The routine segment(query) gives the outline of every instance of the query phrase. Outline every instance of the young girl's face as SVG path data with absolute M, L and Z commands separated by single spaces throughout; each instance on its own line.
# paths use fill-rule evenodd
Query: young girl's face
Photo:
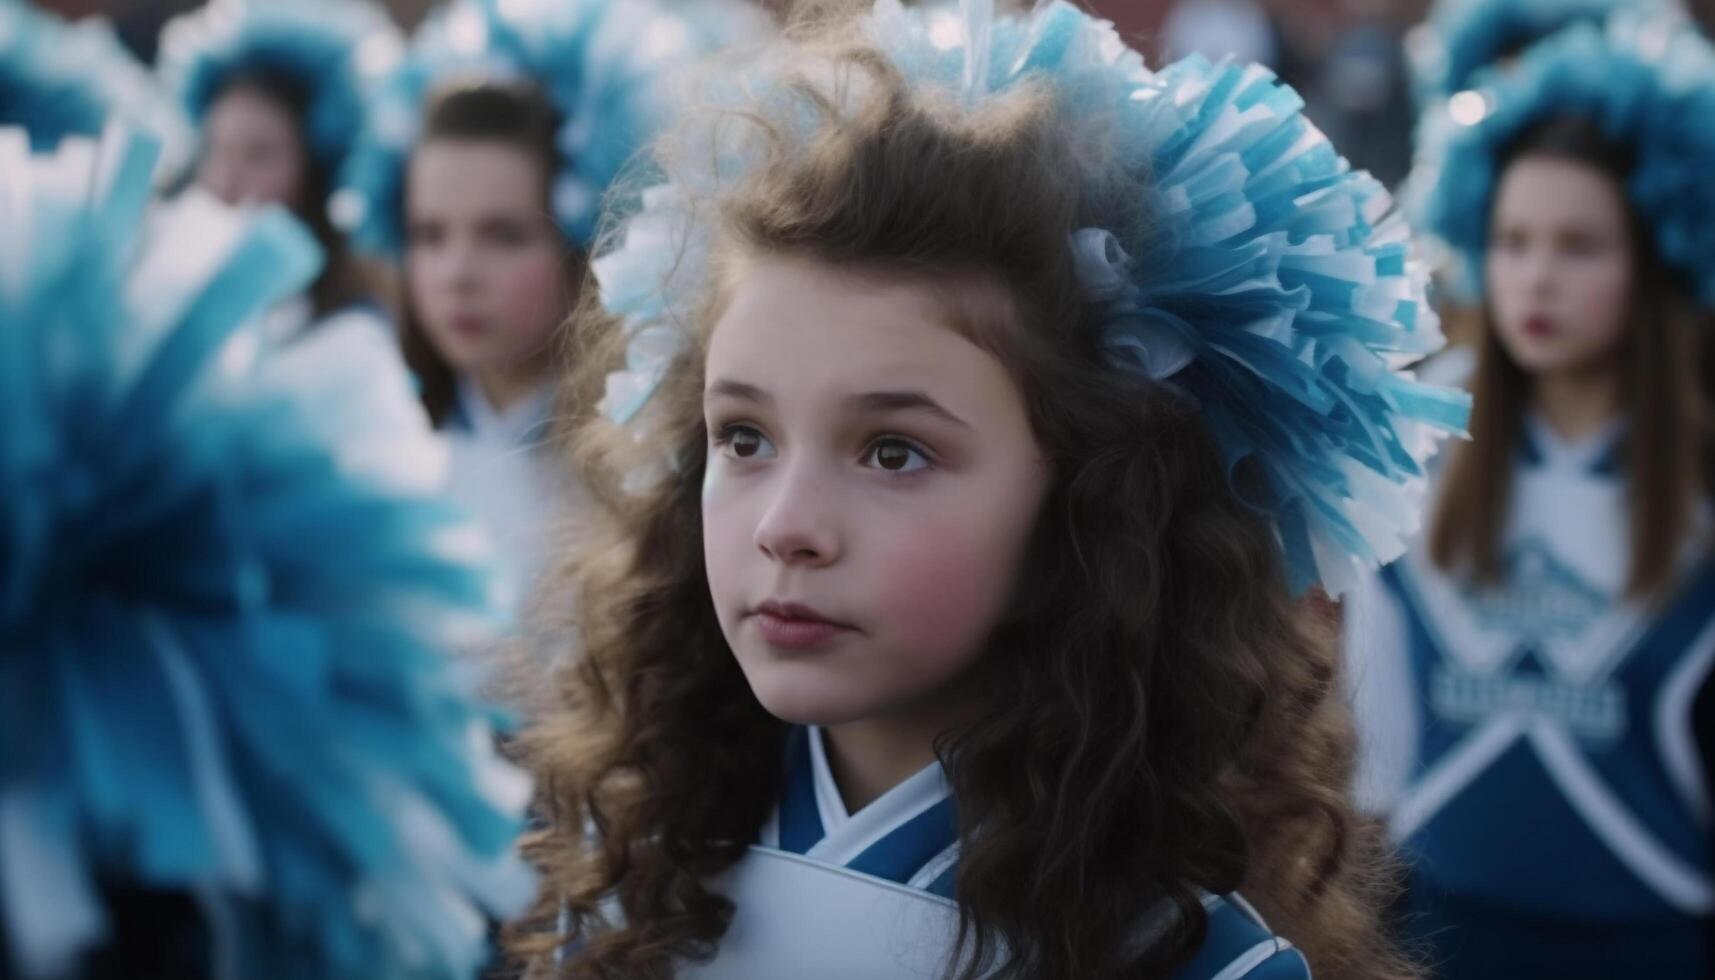
M 944 302 L 925 283 L 854 276 L 811 261 L 770 258 L 750 262 L 737 279 L 709 341 L 704 408 L 711 439 L 703 499 L 705 567 L 722 630 L 754 692 L 767 711 L 789 721 L 828 725 L 910 711 L 956 691 L 1004 609 L 1049 480 L 1049 470 L 1017 386 L 1001 362 L 949 325 Z
M 1624 198 L 1613 180 L 1597 169 L 1581 163 L 1546 157 L 1524 157 L 1507 168 L 1496 195 L 1486 265 L 1490 308 L 1499 339 L 1513 360 L 1528 374 L 1579 373 L 1618 364 L 1615 355 L 1624 336 L 1633 278 L 1633 260 Z
M 409 169 L 406 194 L 407 240 L 405 271 L 409 299 L 431 343 L 457 373 L 513 371 L 539 357 L 566 311 L 562 279 L 562 246 L 545 210 L 543 165 L 525 150 L 495 141 L 429 140 L 416 151 Z
M 204 120 L 204 146 L 197 170 L 197 183 L 228 204 L 278 204 L 294 210 L 301 206 L 306 172 L 305 153 L 295 117 L 285 105 L 254 88 L 238 85 L 224 92 L 210 105 Z

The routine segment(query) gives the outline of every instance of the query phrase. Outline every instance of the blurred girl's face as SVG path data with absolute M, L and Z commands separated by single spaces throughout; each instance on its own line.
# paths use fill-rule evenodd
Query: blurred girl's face
M 305 205 L 306 153 L 296 118 L 288 107 L 253 87 L 237 85 L 224 92 L 211 103 L 204 120 L 204 145 L 196 182 L 228 204 L 278 204 L 298 212 Z
M 563 245 L 546 209 L 543 164 L 526 150 L 498 141 L 431 139 L 418 148 L 409 167 L 405 201 L 407 240 L 405 271 L 409 300 L 433 347 L 460 374 L 516 373 L 541 363 L 555 328 L 566 313 Z
M 1634 260 L 1623 193 L 1612 178 L 1592 166 L 1563 159 L 1527 156 L 1509 165 L 1500 183 L 1493 210 L 1485 273 L 1492 320 L 1503 348 L 1528 375 L 1581 374 L 1617 367 L 1634 283 Z

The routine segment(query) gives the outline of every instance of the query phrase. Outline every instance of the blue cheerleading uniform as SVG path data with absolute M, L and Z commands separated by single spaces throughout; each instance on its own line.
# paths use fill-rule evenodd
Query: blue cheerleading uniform
M 1706 511 L 1686 547 L 1680 578 L 1664 599 L 1647 605 L 1623 597 L 1630 545 L 1617 429 L 1574 445 L 1532 422 L 1517 468 L 1500 585 L 1477 588 L 1432 566 L 1422 548 L 1380 573 L 1349 610 L 1348 639 L 1359 677 L 1357 692 L 1366 750 L 1362 795 L 1384 812 L 1413 869 L 1405 929 L 1427 942 L 1444 977 L 1693 977 L 1707 975 L 1706 921 L 1715 904 L 1703 753 L 1694 734 L 1693 709 L 1715 662 L 1715 561 L 1708 548 Z
M 953 797 L 940 764 L 931 764 L 853 814 L 846 811 L 826 758 L 819 728 L 795 728 L 789 741 L 786 785 L 780 801 L 749 854 L 715 884 L 738 905 L 733 922 L 714 961 L 681 967 L 680 976 L 702 980 L 783 980 L 813 976 L 826 980 L 939 976 L 952 955 L 958 917 L 954 891 L 960 845 Z M 1207 896 L 1207 936 L 1192 958 L 1172 974 L 1173 980 L 1305 980 L 1311 975 L 1302 953 L 1272 932 L 1239 896 Z

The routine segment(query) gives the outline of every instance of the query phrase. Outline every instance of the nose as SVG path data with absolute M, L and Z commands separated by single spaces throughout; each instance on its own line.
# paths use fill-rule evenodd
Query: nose
M 755 532 L 755 543 L 764 554 L 784 565 L 810 568 L 830 565 L 839 559 L 842 547 L 835 495 L 827 479 L 815 472 L 811 461 L 784 467 Z
M 241 204 L 242 185 L 239 179 L 239 171 L 225 155 L 217 152 L 210 152 L 203 162 L 200 173 L 200 182 L 204 188 L 224 203 L 233 206 Z
M 1560 269 L 1558 260 L 1551 249 L 1535 249 L 1526 260 L 1526 279 L 1531 295 L 1541 299 L 1552 294 L 1557 286 Z
M 480 280 L 478 273 L 479 264 L 476 247 L 466 236 L 454 234 L 448 237 L 441 247 L 439 259 L 439 271 L 447 288 L 452 292 L 462 294 L 472 292 Z

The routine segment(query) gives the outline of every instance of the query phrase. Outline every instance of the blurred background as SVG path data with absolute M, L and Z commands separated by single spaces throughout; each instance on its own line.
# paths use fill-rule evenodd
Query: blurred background
M 410 97 L 382 88 L 407 106 L 402 115 L 387 111 L 396 107 L 370 91 L 334 107 L 345 114 L 379 121 L 364 136 L 376 154 L 355 187 L 370 196 L 346 198 L 351 188 L 335 188 L 331 182 L 356 140 L 357 121 L 332 113 L 333 121 L 353 124 L 331 152 L 307 136 L 307 95 L 296 89 L 322 83 L 323 75 L 306 71 L 311 80 L 292 79 L 284 95 L 269 72 L 238 73 L 239 81 L 220 91 L 230 111 L 219 113 L 222 123 L 208 121 L 216 115 L 214 98 L 199 107 L 199 172 L 178 183 L 197 185 L 228 203 L 286 203 L 314 234 L 328 259 L 313 285 L 269 313 L 267 337 L 283 349 L 331 336 L 348 338 L 340 342 L 380 344 L 391 371 L 403 379 L 407 368 L 433 425 L 448 437 L 451 480 L 449 490 L 484 526 L 506 560 L 507 593 L 514 601 L 530 596 L 549 552 L 565 545 L 542 530 L 573 522 L 587 501 L 575 480 L 569 478 L 549 435 L 554 420 L 556 372 L 561 370 L 549 342 L 581 295 L 594 225 L 574 233 L 575 222 L 563 211 L 592 210 L 613 174 L 577 171 L 574 176 L 567 160 L 586 151 L 588 159 L 624 161 L 632 118 L 613 107 L 600 121 L 560 126 L 562 106 L 550 103 L 565 97 L 565 89 L 550 89 L 540 76 L 519 84 L 453 86 L 447 98 Z M 1499 447 L 1470 472 L 1513 472 L 1543 465 L 1543 446 L 1572 446 L 1554 452 L 1566 462 L 1550 476 L 1533 475 L 1531 487 L 1552 505 L 1571 500 L 1564 510 L 1538 506 L 1533 512 L 1556 534 L 1552 543 L 1577 560 L 1559 563 L 1539 560 L 1539 542 L 1522 538 L 1524 560 L 1505 566 L 1521 570 L 1506 596 L 1518 613 L 1516 624 L 1487 604 L 1487 592 L 1460 591 L 1477 611 L 1469 616 L 1525 654 L 1496 669 L 1494 711 L 1505 716 L 1519 690 L 1545 704 L 1580 703 L 1577 698 L 1617 698 L 1619 688 L 1599 687 L 1582 675 L 1545 680 L 1537 645 L 1547 629 L 1533 618 L 1538 609 L 1558 614 L 1561 602 L 1579 602 L 1591 617 L 1577 628 L 1609 643 L 1598 627 L 1616 621 L 1630 629 L 1635 595 L 1564 578 L 1565 568 L 1576 566 L 1592 582 L 1618 581 L 1633 538 L 1618 534 L 1603 539 L 1598 534 L 1624 512 L 1612 500 L 1647 499 L 1623 496 L 1622 467 L 1610 461 L 1630 419 L 1672 421 L 1690 435 L 1641 441 L 1637 456 L 1664 462 L 1637 477 L 1637 487 L 1666 487 L 1663 493 L 1683 491 L 1685 542 L 1715 523 L 1704 518 L 1715 513 L 1703 503 L 1715 486 L 1715 300 L 1699 299 L 1695 308 L 1688 290 L 1683 298 L 1652 287 L 1659 282 L 1677 282 L 1681 268 L 1665 271 L 1653 260 L 1639 265 L 1636 281 L 1651 288 L 1633 288 L 1633 254 L 1643 254 L 1640 246 L 1616 249 L 1591 246 L 1620 241 L 1622 233 L 1602 228 L 1624 228 L 1639 242 L 1645 226 L 1624 198 L 1629 189 L 1620 155 L 1604 143 L 1593 150 L 1538 151 L 1525 164 L 1571 164 L 1589 188 L 1589 181 L 1609 181 L 1614 215 L 1590 233 L 1588 219 L 1566 203 L 1601 198 L 1601 195 L 1547 195 L 1515 210 L 1537 217 L 1539 224 L 1523 230 L 1512 239 L 1525 239 L 1534 226 L 1540 242 L 1551 242 L 1562 262 L 1518 262 L 1515 281 L 1531 288 L 1542 309 L 1519 304 L 1515 333 L 1570 337 L 1579 331 L 1562 328 L 1565 323 L 1608 320 L 1587 330 L 1606 339 L 1567 355 L 1563 362 L 1515 363 L 1503 347 L 1499 315 L 1483 308 L 1488 296 L 1466 297 L 1461 310 L 1454 290 L 1446 291 L 1441 305 L 1454 348 L 1421 366 L 1422 376 L 1439 384 L 1476 386 L 1478 403 L 1503 404 L 1512 414 L 1467 445 Z M 1558 851 L 1535 864 L 1535 852 L 1514 845 L 1545 840 L 1534 816 L 1579 810 L 1579 799 L 1563 799 L 1548 783 L 1497 779 L 1501 792 L 1474 792 L 1455 815 L 1475 814 L 1468 825 L 1455 824 L 1451 844 L 1437 857 L 1458 872 L 1475 869 L 1469 878 L 1490 892 L 1472 887 L 1468 907 L 1456 903 L 1468 899 L 1455 893 L 1452 900 L 1435 891 L 1439 882 L 1413 881 L 1406 898 L 1425 903 L 1399 909 L 1414 924 L 1424 923 L 1421 935 L 1474 936 L 1468 961 L 1501 962 L 1498 951 L 1532 958 L 1528 969 L 1497 968 L 1498 972 L 1469 972 L 1469 966 L 1444 971 L 1449 980 L 1516 980 L 1528 976 L 1605 979 L 1622 976 L 1688 977 L 1715 974 L 1681 969 L 1615 972 L 1580 961 L 1590 949 L 1608 948 L 1615 955 L 1649 955 L 1658 934 L 1682 938 L 1693 929 L 1698 937 L 1697 956 L 1715 950 L 1715 879 L 1709 877 L 1709 854 L 1715 854 L 1708 804 L 1704 796 L 1696 809 L 1680 805 L 1679 783 L 1668 784 L 1694 767 L 1700 773 L 1684 779 L 1715 787 L 1715 619 L 1693 631 L 1673 617 L 1673 629 L 1660 635 L 1685 638 L 1682 650 L 1650 653 L 1703 672 L 1669 674 L 1665 667 L 1636 681 L 1631 702 L 1668 705 L 1660 715 L 1683 730 L 1687 738 L 1669 743 L 1674 755 L 1660 761 L 1651 734 L 1656 728 L 1637 725 L 1637 739 L 1619 744 L 1590 743 L 1627 766 L 1628 780 L 1638 772 L 1657 782 L 1639 783 L 1649 791 L 1632 793 L 1631 783 L 1616 782 L 1614 794 L 1636 809 L 1635 823 L 1624 823 L 1623 845 L 1610 854 L 1606 838 L 1576 838 L 1587 860 L 1611 869 L 1610 877 L 1632 891 L 1609 886 L 1577 861 Z M 1390 188 L 1400 188 L 1413 164 L 1414 129 L 1426 98 L 1414 87 L 1412 59 L 1425 63 L 1424 51 L 1482 52 L 1478 65 L 1494 65 L 1505 71 L 1538 38 L 1518 38 L 1491 51 L 1465 36 L 1438 47 L 1437 38 L 1422 29 L 1433 0 L 1069 0 L 1111 22 L 1155 66 L 1189 55 L 1267 65 L 1305 99 L 1308 114 L 1356 169 L 1366 170 Z M 203 0 L 21 0 L 70 21 L 99 18 L 113 25 L 121 43 L 145 64 L 157 64 L 163 28 L 171 20 L 204 6 Z M 1433 702 L 1414 688 L 1416 675 L 1403 671 L 1387 677 L 1379 667 L 1362 680 L 1371 715 L 1410 729 L 1380 737 L 1366 729 L 1364 750 L 1396 775 L 1399 789 L 1429 769 L 1414 770 L 1389 751 L 1392 746 L 1416 742 L 1419 718 L 1428 718 Z M 1629 843 L 1645 832 L 1664 825 L 1693 857 L 1682 857 L 1697 900 L 1692 917 L 1662 903 L 1655 891 L 1639 890 L 1621 864 L 1644 852 L 1647 868 L 1658 868 L 1657 853 L 1672 853 Z M 1431 667 L 1441 671 L 1441 653 L 1417 642 L 1418 633 L 1386 625 L 1408 623 L 1404 612 L 1373 620 L 1383 624 L 1372 638 L 1357 601 L 1329 614 L 1345 617 L 1351 644 L 1362 656 L 1374 649 L 1406 651 L 1427 677 Z M 1490 510 L 1471 506 L 1472 501 L 1502 501 L 1493 513 L 1505 514 L 1512 483 L 1472 484 L 1485 494 L 1459 498 L 1433 520 L 1474 527 L 1495 538 L 1502 527 Z M 1685 592 L 1693 599 L 1682 607 L 1704 617 L 1715 605 L 1715 556 L 1685 566 L 1683 581 L 1664 574 L 1669 586 L 1710 590 Z M 1449 110 L 1448 118 L 1462 126 L 1475 126 L 1489 109 L 1482 94 L 1465 91 L 1463 80 L 1437 96 Z M 453 0 L 375 0 L 405 33 L 422 24 L 438 8 Z M 80 48 L 67 41 L 57 49 L 67 54 L 41 70 L 57 83 L 94 73 Z M 342 62 L 360 65 L 371 40 L 389 41 L 383 15 L 366 10 L 363 41 L 340 49 Z M 525 638 L 519 646 L 545 668 L 571 644 L 557 634 Z M 56 47 L 19 41 L 8 50 L 4 19 L 0 19 L 0 69 L 29 64 L 37 51 Z M 440 139 L 438 167 L 416 161 L 422 189 L 413 196 L 403 186 L 408 157 Z M 326 7 L 312 6 L 306 0 L 283 0 L 277 7 L 298 16 L 300 33 L 316 34 Z M 1698 130 L 1714 114 L 1707 100 L 1671 120 L 1662 130 Z M 54 129 L 74 114 L 49 98 L 25 107 L 36 111 L 33 120 Z M 767 18 L 747 16 L 752 10 L 722 7 L 719 17 L 705 18 L 700 29 L 756 21 L 765 33 Z M 1707 31 L 1715 27 L 1715 0 L 1667 0 L 1681 4 Z M 1441 277 L 1438 286 L 1454 277 L 1461 257 L 1445 248 L 1427 255 Z M 1576 72 L 1611 93 L 1614 74 L 1590 69 L 1584 49 L 1576 49 Z M 1461 770 L 1465 784 L 1438 797 L 1437 808 L 1477 783 L 1476 776 L 1500 753 Z M 1508 913 L 1517 920 L 1499 920 L 1490 902 L 1492 891 L 1512 903 L 1512 886 L 1549 911 L 1520 898 Z M 1670 558 L 1660 564 L 1673 570 L 1671 546 L 1680 543 L 1679 527 L 1654 537 L 1637 534 Z M 794 3 L 819 0 L 733 0 L 784 18 Z M 564 49 L 549 47 L 535 67 L 539 76 L 562 69 Z M 386 223 L 365 219 L 386 215 L 399 227 L 383 228 L 379 241 L 360 242 L 358 233 Z M 134 78 L 148 76 L 122 56 L 130 72 L 100 94 L 131 88 Z M 1565 869 L 1588 877 L 1580 889 L 1559 889 L 1553 885 Z M 1581 916 L 1587 906 L 1622 905 L 1621 912 L 1607 918 Z M 1433 165 L 1419 172 L 1428 174 L 1428 185 L 1459 184 Z M 1597 818 L 1590 818 L 1600 835 L 1618 804 L 1603 803 Z M 1669 168 L 1692 173 L 1693 183 L 1714 169 L 1704 159 L 1688 167 Z M 1653 331 L 1651 343 L 1621 344 L 1625 331 Z M 1709 275 L 1698 257 L 1711 251 L 1692 246 L 1691 274 Z M 1598 268 L 1625 272 L 1604 279 L 1586 274 L 1590 262 L 1607 262 Z M 612 0 L 610 9 L 633 14 L 642 0 Z M 1551 967 L 1535 965 L 1543 948 L 1552 949 L 1561 958 Z M 1493 9 L 1530 7 L 1524 0 L 1487 0 Z M 180 970 L 129 969 L 124 975 L 182 975 Z M 1700 196 L 1702 218 L 1715 213 L 1715 198 Z M 1707 474 L 1696 470 L 1699 445 L 1707 445 Z M 1673 194 L 1652 195 L 1685 211 L 1683 197 Z M 1678 23 L 1662 28 L 1660 50 L 1665 51 Z M 1379 814 L 1392 804 L 1380 798 L 1363 801 Z M 576 610 L 555 611 L 557 622 L 574 623 Z M 1471 737 L 1471 745 L 1500 745 L 1486 741 L 1488 727 Z M 1672 232 L 1678 226 L 1657 212 L 1651 220 Z M 1398 840 L 1410 861 L 1420 841 Z M 1035 0 L 994 0 L 1000 6 L 1025 7 Z M 1656 607 L 1639 607 L 1639 624 L 1656 615 Z M 1663 66 L 1678 64 L 1663 54 L 1645 55 Z M 1552 615 L 1553 637 L 1563 637 L 1566 627 Z M 0 13 L 17 10 L 17 0 L 0 0 Z M 1549 420 L 1526 430 L 1526 413 Z M 409 213 L 417 222 L 409 235 L 400 233 Z M 5 950 L 0 948 L 0 980 L 7 980 Z M 1650 5 L 1658 0 L 1614 0 L 1618 4 Z M 1608 667 L 1633 654 L 1619 648 Z M 1635 360 L 1632 352 L 1640 349 L 1657 361 Z M 1470 717 L 1453 717 L 1448 725 L 1470 725 Z M 1660 931 L 1632 930 L 1633 919 Z M 697 0 L 659 0 L 667 8 Z M 1673 687 L 1669 695 L 1658 697 L 1654 686 Z M 1542 711 L 1547 723 L 1559 724 L 1553 711 Z M 1428 780 L 1435 795 L 1448 783 Z M 1629 7 L 1614 19 L 1624 22 L 1634 12 Z M 1639 425 L 1637 431 L 1663 431 L 1661 426 Z M 1511 864 L 1495 860 L 1494 854 L 1516 857 Z M 1486 173 L 1486 160 L 1466 172 Z M 167 60 L 180 48 L 170 40 Z M 904 0 L 908 4 L 958 0 Z M 471 144 L 480 144 L 483 153 L 470 154 Z M 1436 229 L 1419 225 L 1427 239 Z M 358 201 L 356 212 L 339 206 Z M 327 89 L 341 88 L 339 74 Z M 1715 221 L 1701 221 L 1700 228 L 1715 227 Z M 1481 828 L 1459 837 L 1465 826 Z M 1715 141 L 1704 140 L 1699 147 L 1715 147 Z M 357 243 L 348 252 L 346 235 Z M 1475 99 L 1475 120 L 1470 115 L 1471 100 Z M 1463 606 L 1445 605 L 1463 615 Z M 577 138 L 566 150 L 568 134 Z M 1556 842 L 1542 844 L 1546 854 Z
M 1410 161 L 1410 129 L 1413 118 L 1405 61 L 1405 46 L 1410 30 L 1423 20 L 1430 0 L 1083 0 L 1081 5 L 1115 22 L 1123 34 L 1156 60 L 1197 51 L 1213 56 L 1228 54 L 1269 65 L 1308 99 L 1311 115 L 1356 164 L 1392 186 L 1404 177 Z M 102 15 L 113 21 L 125 43 L 142 59 L 152 63 L 161 25 L 171 17 L 201 5 L 200 0 L 37 0 L 37 5 L 71 19 Z M 414 27 L 443 0 L 383 0 L 395 19 L 406 31 Z M 1688 5 L 1705 27 L 1715 22 L 1715 0 L 1688 0 Z M 761 5 L 781 14 L 794 0 L 757 0 Z

